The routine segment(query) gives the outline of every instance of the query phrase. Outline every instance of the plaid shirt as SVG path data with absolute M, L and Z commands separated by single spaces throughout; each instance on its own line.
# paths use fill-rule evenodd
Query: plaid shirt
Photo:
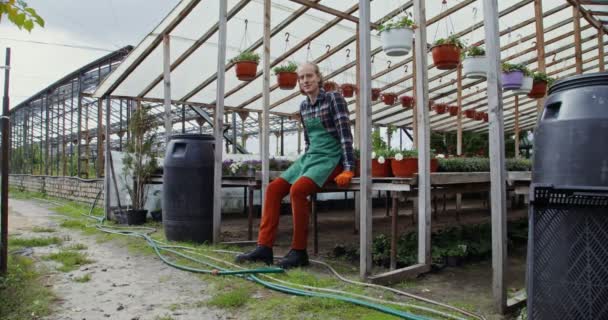
M 325 129 L 337 140 L 341 143 L 342 149 L 342 155 L 343 169 L 350 171 L 354 170 L 354 165 L 353 140 L 350 126 L 349 113 L 346 102 L 342 95 L 336 92 L 331 92 L 327 93 L 321 88 L 316 101 L 313 105 L 308 97 L 300 104 L 300 113 L 303 125 L 309 119 L 319 118 Z M 310 143 L 310 141 L 305 129 L 304 134 L 306 146 L 307 151 Z

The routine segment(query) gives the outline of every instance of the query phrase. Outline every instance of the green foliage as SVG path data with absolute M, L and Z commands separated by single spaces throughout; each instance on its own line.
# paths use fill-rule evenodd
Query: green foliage
M 490 171 L 490 165 L 489 158 L 480 158 L 476 157 L 470 158 L 451 158 L 439 159 L 439 172 L 486 172 Z M 510 159 L 506 159 L 506 171 L 530 171 L 532 165 L 529 159 L 512 158 Z
M 468 57 L 474 57 L 481 56 L 485 56 L 485 50 L 483 47 L 479 46 L 471 46 L 466 49 L 465 54 Z
M 439 45 L 448 44 L 453 45 L 461 49 L 465 49 L 465 45 L 464 42 L 459 39 L 456 35 L 452 35 L 447 38 L 443 38 L 436 40 L 435 44 L 433 45 L 437 46 Z
M 292 62 L 288 62 L 288 64 L 279 66 L 274 68 L 273 70 L 275 74 L 276 75 L 282 72 L 296 72 L 297 68 L 298 67 L 296 63 Z
M 389 152 L 387 143 L 382 139 L 381 135 L 379 130 L 374 130 L 371 135 L 372 141 L 372 151 L 376 153 L 377 156 L 383 155 L 383 156 L 387 154 Z
M 415 26 L 414 20 L 412 20 L 409 16 L 405 15 L 404 15 L 388 21 L 380 25 L 379 24 L 378 30 L 379 34 L 383 32 L 383 31 L 387 31 L 392 29 L 407 28 L 414 28 Z
M 49 227 L 45 227 L 35 226 L 32 228 L 32 232 L 39 233 L 52 233 L 56 231 L 55 229 Z
M 540 72 L 534 72 L 532 75 L 534 82 L 546 82 L 550 87 L 556 79 L 549 77 L 546 73 Z
M 155 120 L 153 116 L 149 113 L 149 109 L 143 107 L 138 109 L 132 114 L 129 129 L 132 140 L 127 142 L 125 154 L 123 160 L 123 179 L 125 179 L 125 187 L 130 195 L 132 208 L 135 210 L 139 210 L 143 209 L 147 199 L 147 191 L 149 186 L 147 182 L 158 167 L 158 165 L 153 148 L 155 141 L 156 134 L 153 132 Z M 132 177 L 133 182 L 127 181 L 128 177 Z
M 60 244 L 63 242 L 61 238 L 55 237 L 44 237 L 40 238 L 9 238 L 9 246 L 30 247 L 43 247 L 55 244 Z
M 71 245 L 65 248 L 68 250 L 75 250 L 77 251 L 82 250 L 86 250 L 88 247 L 85 245 L 80 243 L 76 243 L 76 244 Z
M 39 25 L 41 27 L 45 27 L 45 22 L 43 18 L 39 16 L 35 9 L 29 7 L 25 1 L 21 0 L 4 0 L 0 2 L 0 22 L 2 22 L 3 16 L 6 15 L 11 23 L 12 23 L 20 29 L 24 29 L 30 32 L 34 28 L 35 24 Z
M 72 280 L 75 282 L 80 283 L 85 283 L 90 281 L 92 277 L 90 273 L 87 273 L 82 276 L 78 277 L 74 277 Z
M 9 255 L 8 260 L 8 273 L 4 276 L 0 276 L 0 311 L 0 319 L 9 320 L 34 319 L 38 319 L 51 313 L 51 302 L 55 298 L 52 292 L 42 282 L 41 274 L 37 272 L 33 262 L 30 258 L 19 256 Z
M 248 61 L 252 62 L 259 63 L 260 57 L 257 53 L 249 51 L 243 51 L 238 55 L 230 60 L 231 63 L 236 63 L 242 61 Z
M 525 76 L 530 76 L 531 74 L 530 70 L 525 65 L 521 64 L 514 64 L 508 63 L 504 62 L 506 63 L 502 63 L 502 71 L 505 73 L 519 71 L 523 72 Z
M 218 292 L 209 300 L 208 305 L 220 308 L 227 309 L 231 309 L 238 308 L 246 304 L 249 300 L 252 294 L 251 290 L 247 288 L 239 288 L 226 291 Z
M 63 265 L 60 267 L 56 269 L 63 272 L 69 272 L 78 269 L 80 266 L 92 263 L 93 261 L 88 259 L 85 255 L 79 252 L 71 251 L 62 251 L 60 252 L 51 254 L 43 257 L 43 259 L 48 260 L 52 260 L 60 263 Z

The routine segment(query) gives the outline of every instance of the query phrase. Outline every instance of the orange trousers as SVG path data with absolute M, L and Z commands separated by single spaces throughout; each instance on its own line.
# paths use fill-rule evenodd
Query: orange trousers
M 280 209 L 280 205 L 283 198 L 289 194 L 292 208 L 293 226 L 293 234 L 291 248 L 298 250 L 303 250 L 307 248 L 309 215 L 311 208 L 311 203 L 308 199 L 308 197 L 319 191 L 319 187 L 310 178 L 302 176 L 292 185 L 282 178 L 278 178 L 270 183 L 266 190 L 262 218 L 259 230 L 258 243 L 271 248 L 274 244 L 279 223 Z M 336 176 L 342 172 L 342 166 L 338 165 L 327 179 L 326 183 L 333 180 Z

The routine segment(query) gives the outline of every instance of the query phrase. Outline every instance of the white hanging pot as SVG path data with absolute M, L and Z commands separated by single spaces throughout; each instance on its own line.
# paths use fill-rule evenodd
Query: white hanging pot
M 463 60 L 462 65 L 463 78 L 480 79 L 486 79 L 487 75 L 487 60 L 485 56 L 475 56 L 473 57 L 468 57 Z
M 384 31 L 380 34 L 382 42 L 383 51 L 389 56 L 402 56 L 406 55 L 411 51 L 413 42 L 413 30 L 410 28 L 396 28 Z
M 521 95 L 527 95 L 531 90 L 533 86 L 533 78 L 529 76 L 524 76 L 521 87 L 519 89 L 515 89 L 512 91 L 516 94 Z

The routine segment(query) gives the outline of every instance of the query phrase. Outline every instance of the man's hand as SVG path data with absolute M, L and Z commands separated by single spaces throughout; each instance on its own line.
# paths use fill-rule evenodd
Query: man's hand
M 350 184 L 351 180 L 354 176 L 354 173 L 351 171 L 344 171 L 338 175 L 334 180 L 339 187 L 346 187 Z

